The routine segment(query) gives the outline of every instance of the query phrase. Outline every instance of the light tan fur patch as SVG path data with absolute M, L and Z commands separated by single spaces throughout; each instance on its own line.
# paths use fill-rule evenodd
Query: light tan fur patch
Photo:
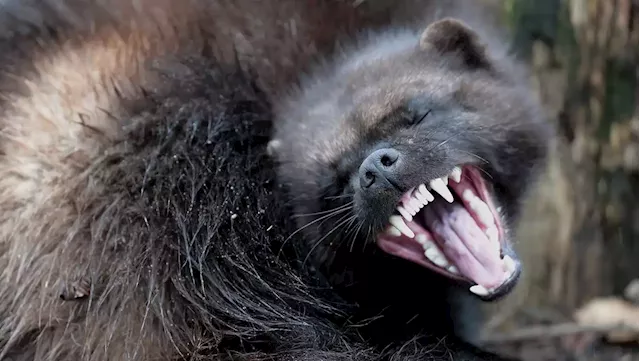
M 147 71 L 147 61 L 179 47 L 173 34 L 135 31 L 124 33 L 108 27 L 85 38 L 71 39 L 61 44 L 51 44 L 53 51 L 31 54 L 34 71 L 19 76 L 18 82 L 25 86 L 27 92 L 3 94 L 5 109 L 0 117 L 0 286 L 3 303 L 11 305 L 0 325 L 0 338 L 12 343 L 20 341 L 15 337 L 31 330 L 71 321 L 80 306 L 61 302 L 58 297 L 61 284 L 78 280 L 87 267 L 87 255 L 77 249 L 90 237 L 88 230 L 79 228 L 77 220 L 82 208 L 72 191 L 80 187 L 88 188 L 82 175 L 105 150 L 122 136 L 122 122 L 128 115 L 122 103 L 142 97 L 140 84 L 154 84 L 151 73 Z M 60 330 L 42 335 L 41 344 L 55 345 L 58 339 L 72 334 L 85 339 L 85 347 L 96 347 L 116 359 L 132 350 L 100 348 L 95 342 L 117 341 L 125 345 L 127 340 L 115 340 L 124 336 L 111 329 L 112 334 L 88 335 L 73 328 L 66 331 Z M 150 338 L 134 347 L 137 351 L 148 356 L 161 350 L 152 345 L 156 340 Z M 45 358 L 66 351 L 53 348 Z M 139 336 L 145 333 L 142 320 L 138 320 L 140 325 Z M 76 264 L 77 272 L 70 272 Z M 100 184 L 92 186 L 99 190 Z M 123 321 L 136 323 L 131 319 Z
M 124 127 L 131 117 L 127 104 L 138 102 L 144 96 L 141 87 L 160 92 L 165 85 L 155 72 L 149 71 L 150 62 L 161 61 L 164 55 L 199 54 L 206 48 L 209 56 L 226 63 L 239 62 L 259 76 L 258 82 L 265 88 L 273 89 L 286 83 L 322 45 L 327 46 L 355 12 L 349 3 L 320 4 L 311 11 L 306 3 L 293 1 L 259 2 L 252 0 L 220 1 L 182 0 L 44 0 L 24 3 L 26 17 L 42 18 L 57 33 L 45 39 L 34 33 L 26 38 L 35 45 L 16 52 L 16 58 L 29 64 L 12 74 L 0 74 L 0 79 L 11 78 L 21 91 L 0 92 L 0 360 L 6 356 L 2 351 L 20 348 L 21 338 L 37 336 L 25 354 L 33 351 L 34 359 L 134 360 L 163 359 L 180 352 L 176 344 L 184 345 L 187 340 L 171 341 L 165 326 L 146 320 L 146 308 L 151 295 L 111 290 L 112 298 L 100 304 L 60 301 L 59 294 L 68 292 L 71 297 L 84 297 L 93 291 L 86 278 L 95 262 L 88 248 L 105 242 L 86 215 L 90 207 L 106 203 L 101 197 L 106 186 L 92 180 L 90 175 L 97 162 L 124 134 Z M 20 40 L 2 38 L 7 25 L 0 23 L 0 45 L 18 46 Z M 105 257 L 96 262 L 114 262 L 102 268 L 117 272 L 117 259 Z M 104 215 L 109 210 L 95 209 L 90 213 Z M 197 343 L 198 332 L 194 330 L 192 342 Z M 47 15 L 54 7 L 57 15 Z

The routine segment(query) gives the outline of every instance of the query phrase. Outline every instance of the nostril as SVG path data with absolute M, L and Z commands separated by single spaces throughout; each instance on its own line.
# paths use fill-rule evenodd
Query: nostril
M 381 164 L 386 167 L 389 167 L 393 165 L 397 159 L 397 157 L 394 159 L 392 159 L 389 155 L 385 154 L 381 157 Z
M 364 189 L 371 189 L 377 187 L 391 187 L 390 179 L 393 179 L 397 177 L 397 168 L 400 158 L 400 154 L 397 150 L 390 148 L 379 149 L 370 154 L 365 159 L 362 163 L 359 170 L 359 178 L 360 186 Z
M 392 166 L 398 161 L 400 153 L 394 149 L 388 148 L 390 149 L 382 149 L 375 152 L 379 158 L 379 163 L 382 167 L 387 168 L 391 167 Z
M 374 173 L 370 171 L 366 171 L 364 175 L 364 180 L 363 184 L 362 184 L 364 188 L 368 188 L 375 183 L 375 175 Z

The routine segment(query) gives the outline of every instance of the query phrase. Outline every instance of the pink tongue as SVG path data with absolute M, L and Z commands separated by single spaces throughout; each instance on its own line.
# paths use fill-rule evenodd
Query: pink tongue
M 505 279 L 503 264 L 499 254 L 499 247 L 489 240 L 486 235 L 478 226 L 473 217 L 462 204 L 455 202 L 451 204 L 441 201 L 437 201 L 424 208 L 424 219 L 434 238 L 446 256 L 459 270 L 463 275 L 488 289 L 500 285 Z

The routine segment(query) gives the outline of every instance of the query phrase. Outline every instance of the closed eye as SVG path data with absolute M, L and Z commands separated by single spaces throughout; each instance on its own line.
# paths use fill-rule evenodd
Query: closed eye
M 415 125 L 419 124 L 430 114 L 432 110 L 430 108 L 428 111 L 423 114 L 420 118 L 414 118 L 414 121 L 411 122 L 411 125 Z

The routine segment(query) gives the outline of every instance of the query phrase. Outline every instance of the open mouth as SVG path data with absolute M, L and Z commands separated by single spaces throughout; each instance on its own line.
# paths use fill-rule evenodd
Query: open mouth
M 485 181 L 478 170 L 472 166 L 457 167 L 447 176 L 433 180 L 410 190 L 402 196 L 396 211 L 390 218 L 388 228 L 378 236 L 377 243 L 383 251 L 419 264 L 451 278 L 471 284 L 469 291 L 486 300 L 491 300 L 509 292 L 516 283 L 520 273 L 521 266 L 508 244 L 500 216 L 492 201 Z

